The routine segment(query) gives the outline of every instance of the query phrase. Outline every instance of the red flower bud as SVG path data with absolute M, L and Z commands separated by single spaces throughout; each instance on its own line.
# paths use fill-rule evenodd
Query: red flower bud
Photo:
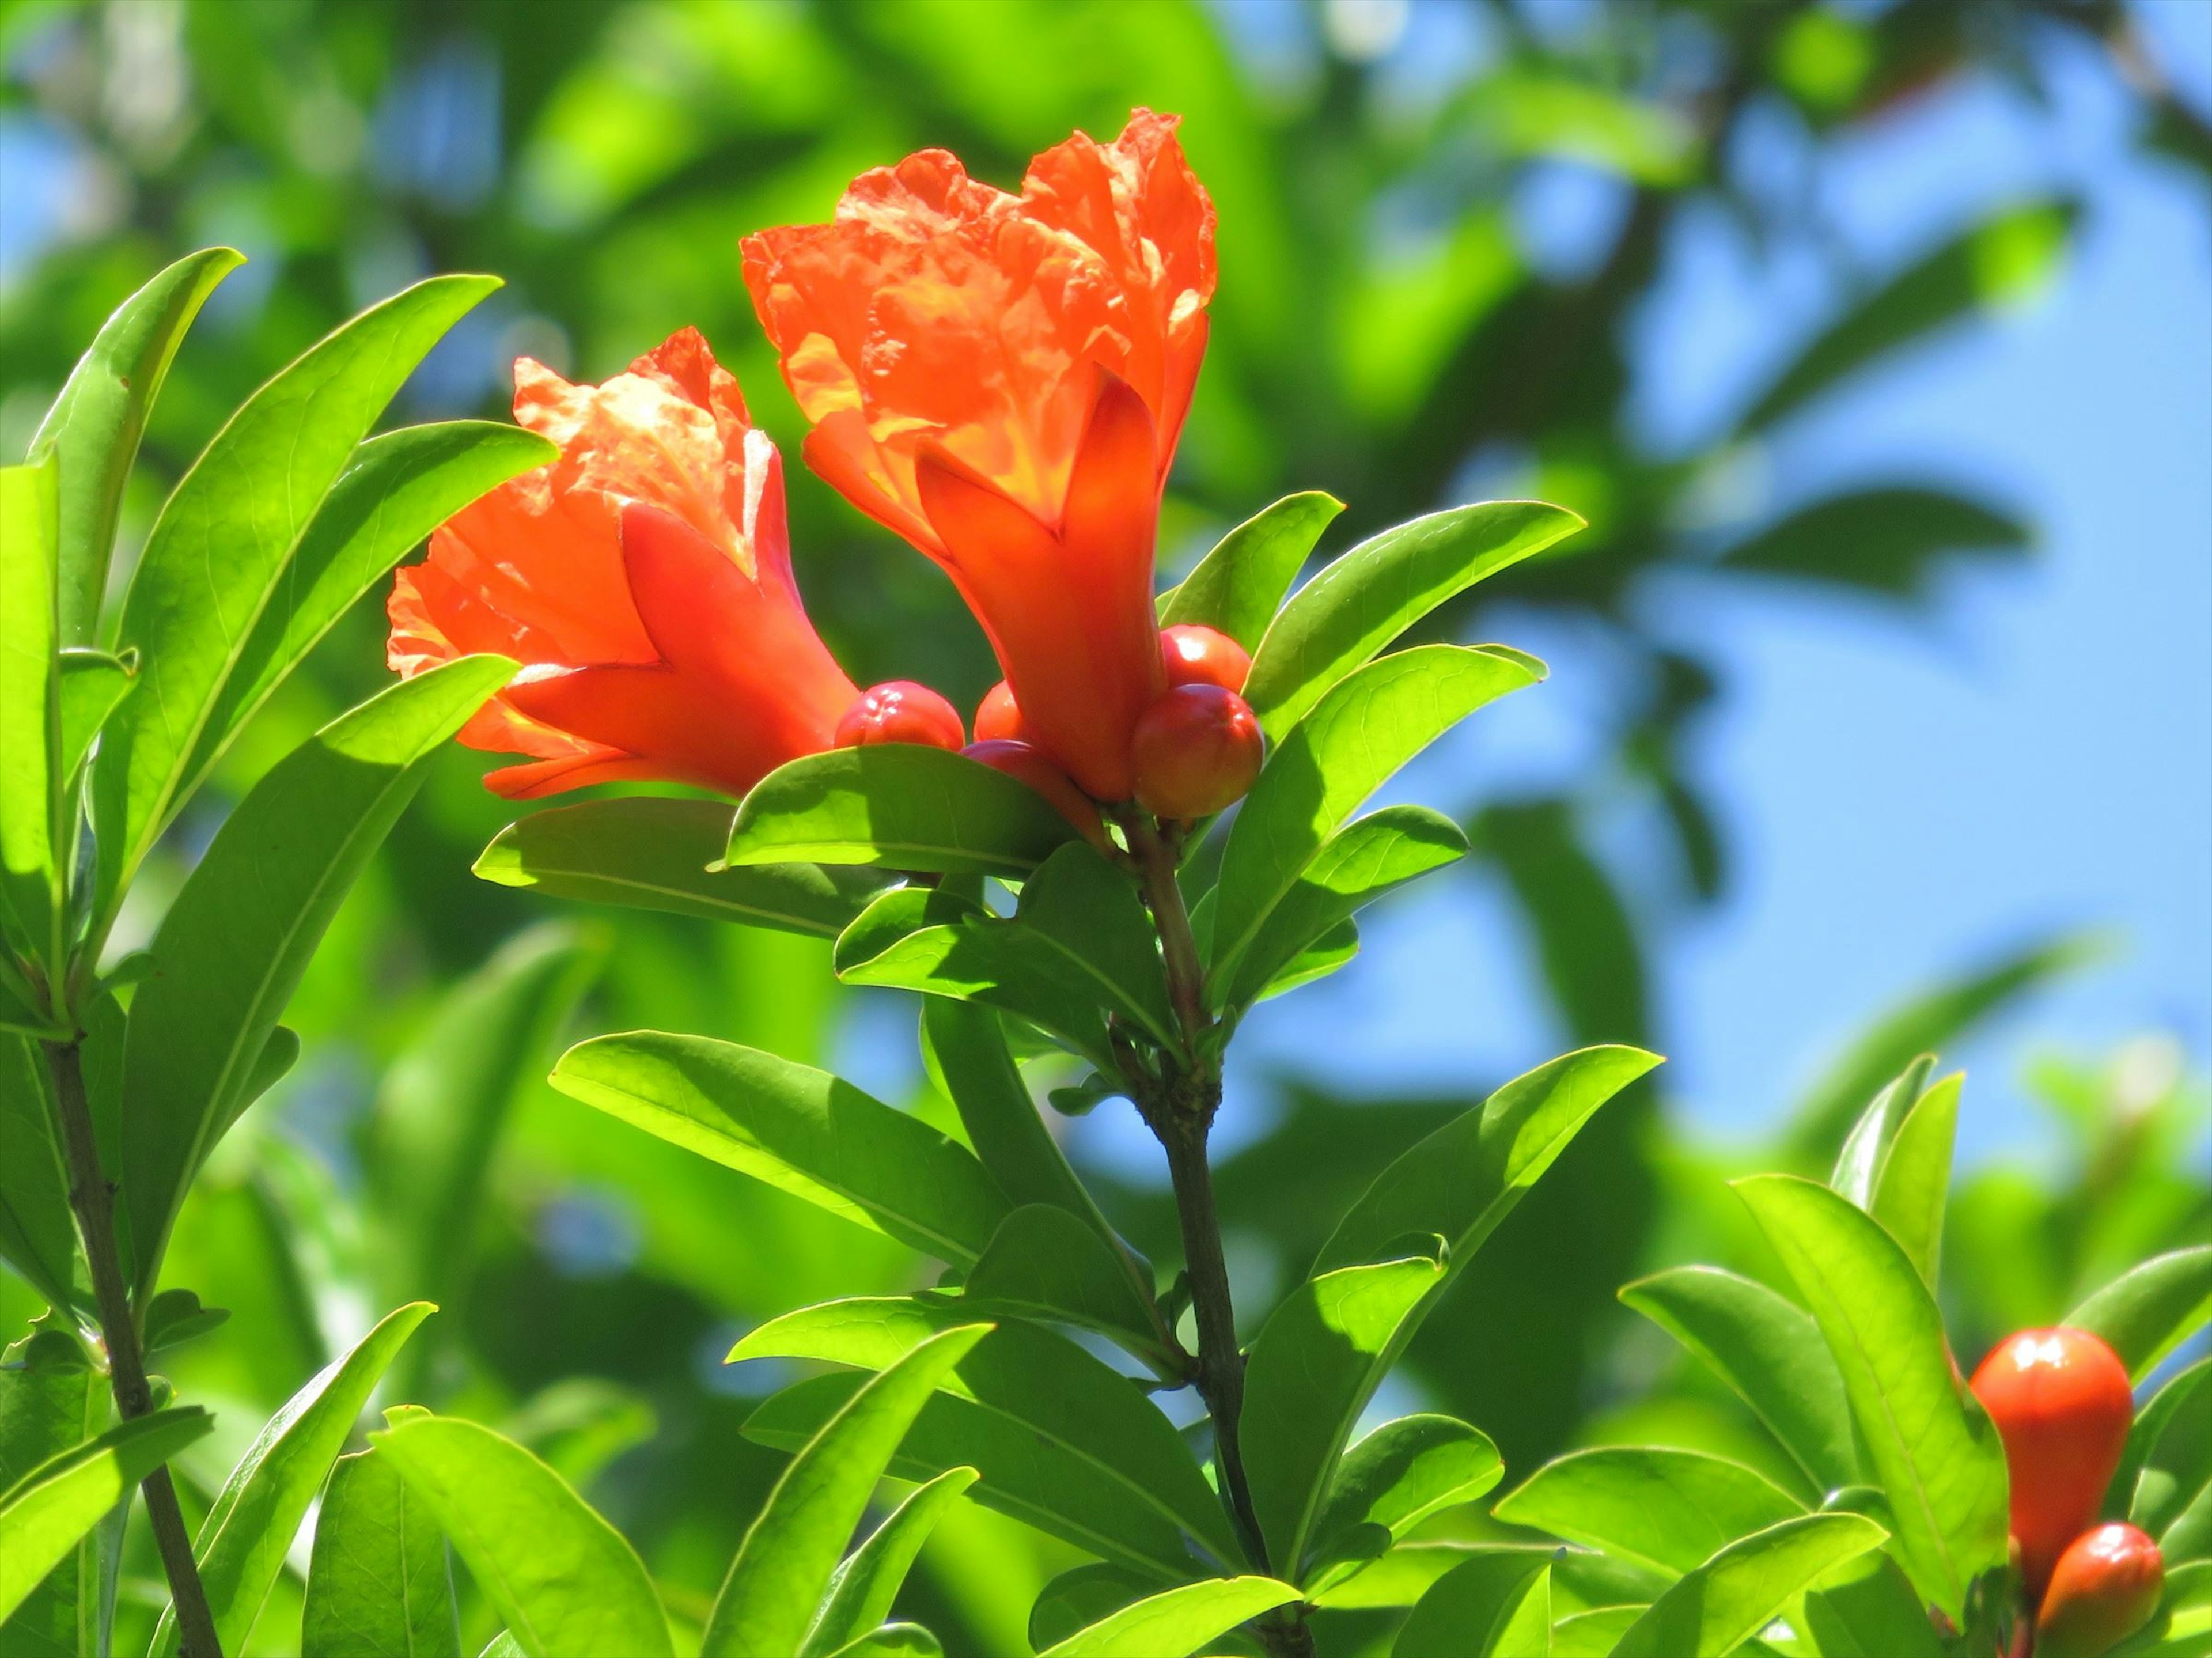
M 1176 624 L 1161 631 L 1161 641 L 1169 686 L 1208 683 L 1240 694 L 1251 667 L 1251 657 L 1236 640 L 1211 628 L 1197 624 Z
M 2062 1552 L 2094 1521 L 2128 1436 L 2134 1406 L 2127 1370 L 2102 1339 L 2085 1331 L 2060 1327 L 2024 1331 L 2009 1337 L 1988 1356 L 1975 1373 L 1971 1387 L 1996 1425 L 2004 1444 L 2010 1483 L 2012 1532 L 2021 1545 L 2022 1570 L 2031 1597 L 2040 1596 Z
M 1048 754 L 1027 743 L 1008 739 L 988 739 L 972 744 L 962 751 L 969 758 L 999 770 L 1023 782 L 1049 802 L 1091 843 L 1103 852 L 1110 848 L 1097 805 Z
M 1010 740 L 1033 744 L 1034 738 L 1024 720 L 1010 685 L 1003 678 L 988 692 L 977 708 L 973 727 L 976 741 Z
M 1131 742 L 1136 797 L 1140 805 L 1163 818 L 1191 819 L 1218 812 L 1244 796 L 1260 771 L 1265 744 L 1256 717 L 1240 695 L 1215 684 L 1194 683 L 1173 689 L 1151 704 L 1138 722 Z
M 2130 1524 L 2103 1524 L 2077 1538 L 2061 1553 L 2037 1619 L 2036 1658 L 2096 1658 L 2142 1627 L 2158 1610 L 2165 1575 L 2160 1551 L 2150 1536 Z
M 834 737 L 838 747 L 895 743 L 921 744 L 957 751 L 963 747 L 966 738 L 958 715 L 948 701 L 935 690 L 915 682 L 901 680 L 877 684 L 860 695 L 839 720 Z

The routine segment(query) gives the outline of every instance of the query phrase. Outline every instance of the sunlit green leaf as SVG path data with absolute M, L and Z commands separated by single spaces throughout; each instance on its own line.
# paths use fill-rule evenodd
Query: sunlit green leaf
M 0 1368 L 0 1491 L 6 1491 L 34 1468 L 97 1437 L 111 1418 L 110 1386 L 76 1336 L 62 1329 L 40 1327 L 9 1351 L 9 1362 Z M 66 1658 L 97 1649 L 102 1612 L 100 1557 L 103 1535 L 112 1558 L 119 1548 L 125 1508 L 118 1505 L 68 1551 L 9 1616 L 0 1617 L 0 1651 L 22 1652 L 26 1658 Z
M 1191 623 L 1209 626 L 1235 640 L 1248 651 L 1255 650 L 1323 530 L 1343 509 L 1343 503 L 1322 491 L 1307 491 L 1283 497 L 1228 533 L 1201 560 L 1180 586 L 1159 599 L 1159 619 L 1163 626 Z
M 93 1300 L 68 1195 L 70 1182 L 58 1133 L 49 1070 L 40 1043 L 20 1034 L 0 1032 L 0 1140 L 9 1151 L 0 1160 L 0 1255 L 53 1306 L 89 1308 Z
M 1107 1335 L 1170 1374 L 1177 1374 L 1179 1349 L 1172 1348 L 1158 1314 L 1130 1276 L 1126 1260 L 1079 1216 L 1054 1204 L 1032 1204 L 1016 1208 L 1001 1224 L 962 1286 L 962 1303 L 982 1315 L 1003 1310 L 1030 1318 L 1072 1323 Z
M 2136 1267 L 2082 1302 L 2062 1322 L 2097 1334 L 2119 1356 L 2135 1381 L 2141 1382 L 2173 1350 L 2212 1319 L 2212 1245 L 2201 1245 L 2162 1254 Z
M 1948 1207 L 1953 1151 L 1962 1078 L 1955 1074 L 1925 1090 L 1904 1119 L 1883 1162 L 1869 1211 L 1903 1247 L 1932 1293 L 1938 1285 L 1944 1224 Z
M 1613 1650 L 1616 1658 L 1723 1658 L 1766 1625 L 1783 1607 L 1832 1569 L 1882 1545 L 1882 1528 L 1861 1516 L 1846 1514 L 1813 1514 L 1793 1518 L 1732 1543 L 1667 1590 L 1623 1635 Z
M 1540 1553 L 1495 1551 L 1474 1555 L 1437 1580 L 1414 1606 L 1391 1647 L 1391 1658 L 1545 1658 L 1550 1649 L 1551 1601 L 1548 1564 Z
M 2140 1459 L 2122 1472 L 2132 1477 L 2127 1491 L 2112 1493 L 2124 1501 L 2126 1518 L 2157 1541 L 2168 1567 L 2212 1556 L 2212 1389 L 2203 1375 L 2184 1373 L 2142 1415 L 2155 1420 Z
M 62 730 L 56 563 L 59 494 L 56 465 L 0 466 L 0 916 L 13 915 L 18 943 L 57 973 L 60 967 L 64 919 L 64 876 L 70 847 L 62 814 Z
M 1934 1054 L 1922 1054 L 1875 1094 L 1858 1117 L 1841 1147 L 1828 1184 L 1863 1209 L 1871 1209 L 1885 1160 L 1902 1124 L 1926 1087 L 1936 1061 Z
M 943 1649 L 934 1634 L 924 1626 L 909 1623 L 900 1623 L 883 1626 L 861 1636 L 832 1653 L 829 1658 L 942 1658 Z
M 1422 1521 L 1445 1509 L 1474 1501 L 1496 1485 L 1504 1467 L 1495 1445 L 1477 1429 L 1448 1416 L 1420 1413 L 1382 1424 L 1350 1447 L 1338 1461 L 1314 1528 L 1313 1567 L 1301 1582 L 1308 1596 L 1351 1575 Z
M 2112 1649 L 2107 1658 L 2204 1658 L 2212 1652 L 2212 1562 L 2192 1562 L 2168 1573 L 2160 1608 L 2144 1628 Z
M 409 1487 L 386 1452 L 372 1450 L 337 1459 L 319 1510 L 302 1616 L 301 1658 L 460 1658 L 460 1636 L 446 1542 L 423 1499 Z
M 1897 1563 L 1885 1556 L 1861 1556 L 1860 1566 L 1872 1561 L 1872 1568 L 1856 1576 L 1832 1571 L 1820 1589 L 1808 1593 L 1804 1600 L 1804 1625 L 1821 1658 L 1943 1658 L 1944 1649 L 1922 1602 Z
M 920 1551 L 944 1512 L 962 1497 L 980 1476 L 975 1468 L 951 1469 L 916 1488 L 835 1572 L 820 1612 L 798 1658 L 819 1658 L 839 1650 L 884 1624 Z
M 76 775 L 100 730 L 120 701 L 136 685 L 136 663 L 91 647 L 64 647 L 59 659 L 62 738 L 60 774 L 65 782 Z
M 1296 1599 L 1297 1592 L 1288 1585 L 1269 1578 L 1246 1576 L 1197 1582 L 1167 1591 L 1125 1607 L 1045 1650 L 1039 1658 L 1186 1658 L 1238 1625 Z
M 1602 1607 L 1562 1616 L 1553 1624 L 1550 1649 L 1551 1658 L 1610 1658 L 1621 1637 L 1638 1622 L 1646 1608 L 1637 1606 Z
M 1606 1446 L 1569 1453 L 1543 1466 L 1493 1509 L 1497 1517 L 1624 1558 L 1672 1576 L 1689 1571 L 1732 1540 L 1805 1511 L 1806 1505 L 1747 1467 L 1701 1452 L 1652 1446 Z

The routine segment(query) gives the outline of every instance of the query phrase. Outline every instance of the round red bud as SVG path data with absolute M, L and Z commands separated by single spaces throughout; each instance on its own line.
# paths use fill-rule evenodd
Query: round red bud
M 1029 743 L 1004 738 L 980 740 L 962 750 L 969 757 L 1017 779 L 1042 796 L 1089 841 L 1103 851 L 1110 846 L 1096 805 L 1049 755 Z
M 1251 657 L 1236 640 L 1212 628 L 1197 624 L 1176 624 L 1161 631 L 1161 644 L 1169 686 L 1198 683 L 1212 684 L 1241 694 L 1251 667 Z
M 2004 1443 L 2010 1484 L 2011 1531 L 2021 1547 L 2021 1569 L 2031 1597 L 2040 1596 L 2060 1556 L 2097 1518 L 2109 1482 L 2121 1459 L 2133 1416 L 2132 1394 L 2127 1370 L 2106 1342 L 2089 1332 L 2063 1327 L 2022 1331 L 2006 1339 L 1984 1361 L 1972 1377 L 1972 1389 L 1988 1412 Z
M 974 730 L 976 741 L 1005 740 L 1028 742 L 1031 740 L 1008 682 L 1000 680 L 986 694 L 975 711 Z
M 835 733 L 835 745 L 843 747 L 892 743 L 915 744 L 958 751 L 966 739 L 959 716 L 948 701 L 935 690 L 915 682 L 901 680 L 880 683 L 865 691 L 841 718 Z
M 1133 732 L 1131 750 L 1137 801 L 1163 819 L 1191 819 L 1218 812 L 1243 797 L 1261 769 L 1265 744 L 1257 719 L 1240 695 L 1213 683 L 1194 683 L 1176 687 L 1154 701 L 1140 717 Z
M 2034 1649 L 2038 1658 L 2093 1658 L 2109 1650 L 2147 1624 L 2156 1612 L 2163 1589 L 2165 1572 L 2160 1550 L 2150 1536 L 2130 1524 L 2113 1523 L 2100 1526 L 2078 1536 L 2058 1558 L 2038 1616 Z

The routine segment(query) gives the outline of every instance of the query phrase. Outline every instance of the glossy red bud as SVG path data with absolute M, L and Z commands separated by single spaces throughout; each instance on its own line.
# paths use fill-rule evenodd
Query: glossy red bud
M 963 750 L 967 756 L 1014 777 L 1043 797 L 1094 846 L 1106 851 L 1110 846 L 1096 805 L 1050 756 L 1030 744 L 1009 739 L 987 739 L 974 743 Z
M 843 747 L 890 743 L 915 744 L 958 751 L 966 739 L 959 716 L 949 701 L 934 689 L 911 681 L 894 681 L 878 684 L 863 692 L 841 718 L 835 732 L 835 745 Z
M 2058 1558 L 2039 1614 L 2034 1649 L 2038 1658 L 2097 1658 L 2147 1624 L 2158 1609 L 2166 1576 L 2160 1550 L 2148 1534 L 2130 1524 L 2114 1523 L 2098 1527 L 2077 1537 Z
M 984 695 L 975 714 L 974 732 L 976 741 L 1011 740 L 1034 744 L 1007 681 L 1000 680 Z
M 1220 811 L 1245 795 L 1261 769 L 1265 742 L 1255 716 L 1240 695 L 1212 683 L 1177 686 L 1153 702 L 1140 717 L 1133 734 L 1131 751 L 1137 801 L 1163 819 L 1192 819 Z
M 2041 1594 L 2062 1552 L 2096 1521 L 2107 1485 L 2123 1455 L 2134 1410 L 2126 1369 L 2103 1340 L 2087 1331 L 2057 1327 L 2021 1331 L 1997 1345 L 1976 1371 L 1971 1386 L 2000 1432 L 2005 1448 L 2011 1491 L 2011 1531 L 2021 1546 L 2022 1573 L 2032 1599 Z
M 1161 640 L 1168 683 L 1170 687 L 1207 683 L 1241 694 L 1251 667 L 1251 657 L 1236 640 L 1210 627 L 1196 624 L 1178 624 L 1162 630 Z

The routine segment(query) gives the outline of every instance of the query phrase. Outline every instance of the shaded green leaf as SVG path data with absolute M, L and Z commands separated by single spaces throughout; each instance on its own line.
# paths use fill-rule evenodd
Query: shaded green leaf
M 963 1305 L 986 1314 L 1003 1310 L 1020 1316 L 1071 1323 L 1108 1335 L 1167 1375 L 1181 1377 L 1181 1351 L 1172 1345 L 1152 1302 L 1141 1293 L 1127 1271 L 1127 1260 L 1080 1217 L 1054 1204 L 1032 1204 L 1016 1208 L 1000 1226 L 960 1290 Z
M 2142 1263 L 2094 1294 L 2068 1314 L 2063 1323 L 2098 1334 L 2121 1357 L 2134 1381 L 2140 1382 L 2176 1348 L 2212 1319 L 2212 1244 L 2173 1251 Z
M 1148 1595 L 1153 1588 L 1150 1582 L 1115 1566 L 1094 1562 L 1063 1571 L 1046 1584 L 1033 1602 L 1026 1626 L 1030 1648 L 1040 1652 Z
M 136 663 L 88 647 L 64 647 L 59 658 L 62 742 L 59 775 L 66 781 L 76 777 L 98 734 L 115 708 L 136 684 Z
M 628 1543 L 544 1463 L 514 1442 L 477 1424 L 405 1411 L 370 1441 L 397 1464 L 411 1494 L 422 1497 L 527 1658 L 567 1658 L 573 1654 L 621 1653 L 636 1658 L 665 1658 L 672 1649 L 666 1621 L 645 1569 Z
M 1270 739 L 1279 741 L 1321 703 L 1326 694 L 1432 609 L 1489 575 L 1560 540 L 1584 525 L 1578 515 L 1540 501 L 1493 501 L 1453 508 L 1395 526 L 1362 543 L 1327 566 L 1275 616 L 1256 650 L 1243 693 Z
M 1799 508 L 1731 549 L 1718 560 L 1723 568 L 1831 584 L 1899 598 L 1926 597 L 1940 559 L 1954 554 L 2018 555 L 2029 544 L 2028 526 L 2007 513 L 1944 490 L 1909 485 L 1846 491 Z
M 50 1073 L 39 1042 L 19 1034 L 0 1031 L 0 1141 L 9 1151 L 0 1160 L 0 1255 L 53 1307 L 90 1309 L 93 1298 L 68 1198 L 70 1179 L 58 1131 Z
M 337 1460 L 318 1516 L 302 1615 L 301 1658 L 460 1658 L 460 1637 L 446 1542 L 424 1501 L 410 1489 L 386 1453 L 374 1449 Z
M 1446 1509 L 1474 1501 L 1495 1486 L 1503 1472 L 1502 1460 L 1487 1435 L 1448 1415 L 1419 1414 L 1383 1424 L 1349 1448 L 1337 1462 L 1313 1531 L 1313 1567 L 1300 1581 L 1307 1596 L 1346 1577 L 1406 1535 L 1417 1524 Z
M 1494 1507 L 1496 1517 L 1629 1559 L 1670 1576 L 1687 1572 L 1736 1539 L 1806 1511 L 1804 1504 L 1748 1467 L 1705 1453 L 1661 1447 L 1610 1446 L 1571 1452 L 1543 1466 Z
M 1237 1625 L 1297 1599 L 1297 1592 L 1288 1585 L 1267 1577 L 1244 1576 L 1192 1583 L 1157 1594 L 1123 1608 L 1047 1649 L 1038 1658 L 1186 1658 Z
M 1871 1570 L 1842 1582 L 1836 1581 L 1845 1574 L 1832 1573 L 1820 1588 L 1808 1592 L 1804 1598 L 1804 1623 L 1820 1658 L 1943 1658 L 1943 1647 L 1921 1600 L 1897 1563 L 1884 1555 L 1861 1556 L 1861 1565 L 1872 1561 Z
M 2125 1497 L 2127 1519 L 2157 1541 L 2168 1567 L 2212 1556 L 2212 1386 L 2204 1385 L 2204 1376 L 2185 1373 L 2172 1384 L 2173 1396 L 2169 1401 L 2162 1389 L 2156 1410 L 2142 1413 L 2156 1420 L 2139 1461 L 2124 1472 L 2133 1475 Z M 2203 1372 L 2212 1362 L 2191 1369 Z
M 135 1248 L 135 1282 L 143 1292 L 155 1283 L 169 1230 L 193 1175 L 245 1103 L 244 1090 L 330 919 L 423 779 L 428 762 L 514 668 L 506 658 L 471 656 L 397 684 L 327 726 L 270 771 L 232 811 L 162 921 L 153 944 L 155 969 L 132 999 L 126 1041 L 124 1095 L 131 1132 L 123 1145 L 122 1193 Z
M 1650 1033 L 1649 975 L 1642 938 L 1619 884 L 1587 844 L 1572 803 L 1559 798 L 1494 803 L 1475 820 L 1471 838 L 1479 853 L 1495 865 L 1522 914 L 1548 994 L 1565 1029 L 1579 1042 L 1644 1042 Z
M 1881 1546 L 1886 1535 L 1880 1527 L 1859 1515 L 1812 1514 L 1790 1519 L 1732 1543 L 1668 1589 L 1620 1637 L 1613 1651 L 1616 1658 L 1725 1658 L 1765 1625 L 1785 1606 L 1832 1569 Z
M 1304 564 L 1327 525 L 1343 510 L 1343 503 L 1322 491 L 1308 491 L 1285 496 L 1229 532 L 1201 560 L 1178 588 L 1159 598 L 1158 613 L 1162 627 L 1191 623 L 1211 627 L 1235 640 L 1249 652 L 1256 649 Z
M 660 797 L 632 797 L 595 800 L 536 811 L 501 831 L 475 863 L 477 875 L 497 884 L 536 890 L 550 896 L 655 910 L 834 938 L 883 887 L 883 877 L 871 872 L 787 861 L 756 868 L 708 869 L 720 861 L 728 839 L 732 807 L 719 802 Z
M 111 1418 L 111 1395 L 107 1382 L 76 1337 L 41 1320 L 30 1336 L 9 1349 L 0 1370 L 0 1492 L 10 1489 L 33 1469 L 98 1436 Z M 29 1658 L 68 1658 L 100 1650 L 106 1609 L 100 1569 L 104 1539 L 110 1564 L 118 1557 L 125 1507 L 118 1503 L 66 1552 L 11 1614 L 0 1619 L 0 1650 Z
M 230 1317 L 227 1309 L 204 1307 L 195 1291 L 179 1288 L 161 1291 L 149 1303 L 142 1316 L 142 1347 L 148 1354 L 188 1341 L 218 1327 Z
M 1476 1554 L 1451 1569 L 1424 1594 L 1400 1630 L 1390 1658 L 1545 1658 L 1550 1649 L 1551 1606 L 1549 1566 L 1543 1554 L 1495 1551 Z
M 799 1658 L 820 1658 L 865 1637 L 887 1620 L 908 1571 L 940 1516 L 980 1478 L 977 1469 L 953 1468 L 916 1488 L 832 1576 L 827 1597 L 799 1654 Z
M 552 1073 L 555 1088 L 614 1117 L 950 1262 L 968 1266 L 980 1255 L 1012 1206 L 973 1154 L 934 1128 L 879 1102 L 839 1078 L 753 1049 L 705 1038 L 641 1032 L 596 1039 L 568 1050 Z

